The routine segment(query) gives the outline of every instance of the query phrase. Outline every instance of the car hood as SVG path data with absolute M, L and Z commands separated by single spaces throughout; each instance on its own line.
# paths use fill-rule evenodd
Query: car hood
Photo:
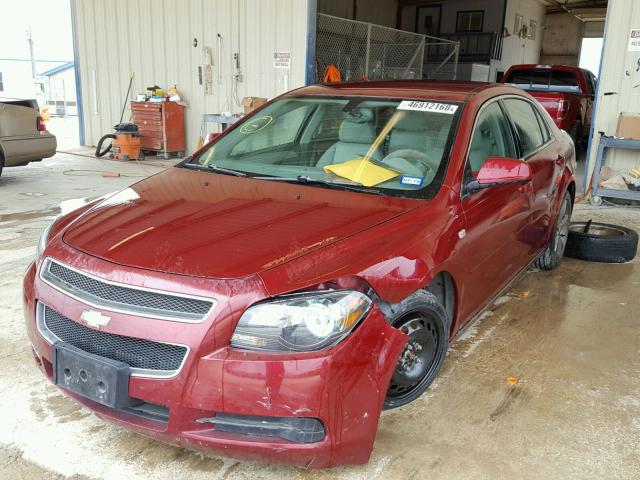
M 172 168 L 130 187 L 100 203 L 83 215 L 64 232 L 63 239 L 66 244 L 90 255 L 123 265 L 178 274 L 216 278 L 239 278 L 272 268 L 389 220 L 417 206 L 418 201 L 287 183 L 242 178 L 178 168 Z

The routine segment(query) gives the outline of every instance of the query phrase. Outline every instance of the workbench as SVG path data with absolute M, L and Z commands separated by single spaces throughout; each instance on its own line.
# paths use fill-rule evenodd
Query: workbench
M 600 139 L 592 179 L 590 202 L 594 205 L 598 206 L 602 204 L 602 197 L 632 200 L 640 201 L 640 191 L 636 191 L 629 189 L 617 189 L 603 188 L 599 186 L 601 169 L 606 165 L 608 150 L 613 148 L 617 149 L 640 150 L 640 140 L 632 140 L 613 137 L 603 135 Z

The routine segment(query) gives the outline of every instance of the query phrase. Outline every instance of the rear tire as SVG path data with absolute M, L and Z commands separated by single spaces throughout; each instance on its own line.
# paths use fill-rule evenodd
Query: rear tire
M 0 175 L 1 177 L 4 166 L 4 157 L 1 151 L 0 152 Z
M 633 230 L 620 226 L 593 222 L 589 222 L 589 227 L 586 233 L 587 222 L 573 222 L 570 227 L 568 238 L 566 254 L 569 257 L 595 262 L 610 263 L 622 263 L 630 261 L 635 258 L 637 252 L 638 238 L 638 233 Z
M 574 143 L 576 151 L 582 150 L 584 142 L 583 139 L 583 129 L 581 121 L 576 121 L 573 126 L 571 130 L 570 135 Z
M 384 409 L 396 408 L 407 404 L 420 397 L 433 381 L 442 367 L 448 347 L 449 331 L 449 323 L 448 316 L 444 308 L 433 294 L 424 290 L 420 290 L 406 298 L 401 302 L 392 306 L 392 312 L 389 320 L 392 325 L 408 335 L 408 340 L 395 368 L 384 403 Z
M 557 267 L 560 263 L 566 248 L 572 209 L 572 203 L 570 193 L 566 192 L 563 199 L 558 216 L 552 234 L 549 244 L 546 249 L 534 262 L 535 267 L 541 270 L 551 270 Z

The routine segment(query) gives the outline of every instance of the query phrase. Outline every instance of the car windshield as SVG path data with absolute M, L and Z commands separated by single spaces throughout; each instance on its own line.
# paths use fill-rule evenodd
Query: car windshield
M 525 90 L 540 91 L 566 92 L 573 93 L 580 93 L 580 89 L 577 77 L 574 71 L 564 70 L 557 70 L 546 68 L 548 69 L 517 69 L 512 71 L 505 80 L 505 83 Z
M 389 195 L 429 198 L 438 191 L 446 170 L 450 151 L 461 108 L 459 104 L 413 100 L 353 97 L 304 96 L 285 98 L 274 102 L 239 123 L 213 144 L 183 166 L 189 168 L 209 169 L 218 173 L 244 175 L 267 180 L 286 181 Z

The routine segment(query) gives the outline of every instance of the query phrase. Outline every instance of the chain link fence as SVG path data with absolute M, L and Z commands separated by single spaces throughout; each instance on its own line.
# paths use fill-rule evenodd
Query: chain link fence
M 353 20 L 318 13 L 316 36 L 316 82 L 323 82 L 328 67 L 332 66 L 338 69 L 342 81 L 411 79 L 423 79 L 423 62 L 425 50 L 425 35 L 418 34 Z
M 423 77 L 427 79 L 442 80 L 456 80 L 460 48 L 460 42 L 436 37 L 426 36 L 425 41 L 425 51 L 424 58 Z

